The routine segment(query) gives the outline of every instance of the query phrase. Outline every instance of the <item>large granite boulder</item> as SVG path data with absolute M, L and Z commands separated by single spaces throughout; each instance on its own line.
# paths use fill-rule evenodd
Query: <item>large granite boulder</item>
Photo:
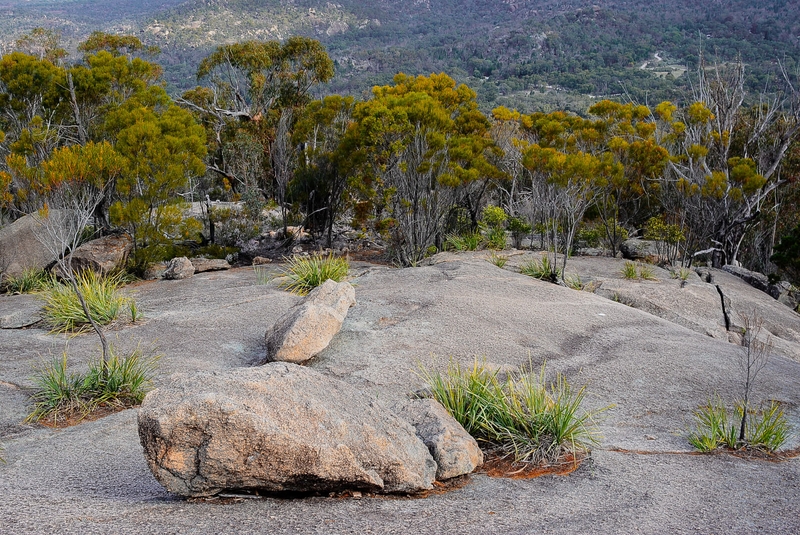
M 246 368 L 181 377 L 147 395 L 139 412 L 139 435 L 149 467 L 158 481 L 169 491 L 184 496 L 212 496 L 226 489 L 322 493 L 347 489 L 389 493 L 412 493 L 432 488 L 437 466 L 428 450 L 410 425 L 360 390 L 308 368 L 286 363 L 272 363 L 258 368 Z
M 436 480 L 444 480 L 470 473 L 483 464 L 484 456 L 476 441 L 446 410 L 440 403 L 432 398 L 410 400 L 395 409 L 396 414 L 407 421 L 415 428 L 417 435 L 426 445 L 437 464 Z
M 42 270 L 51 265 L 64 250 L 63 244 L 45 232 L 40 218 L 35 215 L 27 215 L 0 229 L 0 271 L 6 276 L 20 276 L 24 270 L 33 268 Z M 48 216 L 56 225 L 60 218 L 66 218 L 67 212 L 56 210 L 50 210 Z
M 77 248 L 72 255 L 71 265 L 74 272 L 89 270 L 102 275 L 106 275 L 117 269 L 123 268 L 134 243 L 128 234 L 119 235 L 110 235 L 86 242 Z M 60 274 L 60 268 L 56 271 Z
M 312 358 L 328 346 L 331 340 L 339 331 L 350 307 L 356 305 L 353 286 L 346 282 L 338 283 L 329 279 L 310 292 L 302 302 L 292 308 L 269 329 L 265 336 L 267 349 L 266 354 L 266 361 L 282 361 L 300 363 Z
M 194 275 L 195 269 L 191 261 L 186 257 L 176 257 L 169 262 L 163 274 L 163 278 L 169 280 L 179 280 L 188 278 Z
M 635 238 L 631 238 L 624 241 L 620 245 L 620 251 L 624 259 L 634 260 L 643 259 L 658 256 L 658 252 L 654 241 Z

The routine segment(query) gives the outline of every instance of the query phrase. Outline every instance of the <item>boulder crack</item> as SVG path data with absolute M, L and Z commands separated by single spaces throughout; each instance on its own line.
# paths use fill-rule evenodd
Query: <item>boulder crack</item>
M 726 307 L 724 294 L 720 286 L 717 284 L 715 286 L 720 296 L 721 302 L 721 307 L 724 318 L 725 325 L 726 331 L 730 331 L 731 321 L 728 313 Z

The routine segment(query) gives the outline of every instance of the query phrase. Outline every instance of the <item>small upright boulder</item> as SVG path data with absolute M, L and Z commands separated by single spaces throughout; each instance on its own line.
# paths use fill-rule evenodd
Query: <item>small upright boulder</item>
M 174 280 L 179 280 L 188 278 L 194 275 L 195 269 L 191 261 L 186 257 L 176 257 L 171 260 L 163 274 L 163 279 Z
M 410 400 L 395 409 L 396 414 L 411 424 L 415 429 L 417 435 L 428 448 L 437 464 L 436 479 L 440 481 L 471 473 L 483 464 L 484 456 L 476 441 L 446 410 L 440 403 L 432 398 Z
M 323 284 L 312 290 L 304 300 L 292 308 L 269 329 L 265 336 L 267 349 L 265 362 L 280 361 L 299 363 L 305 362 L 326 348 L 334 336 L 339 332 L 350 307 L 356 305 L 354 288 L 347 282 L 338 283 L 328 278 Z
M 227 489 L 278 492 L 324 493 L 346 490 L 393 493 L 414 493 L 432 488 L 437 465 L 411 426 L 359 389 L 308 368 L 287 363 L 272 363 L 265 366 L 181 376 L 147 395 L 139 412 L 138 429 L 147 462 L 156 479 L 170 492 L 189 497 L 211 496 Z
M 638 260 L 658 256 L 658 250 L 654 241 L 635 238 L 630 238 L 621 243 L 620 248 L 623 258 L 630 260 Z

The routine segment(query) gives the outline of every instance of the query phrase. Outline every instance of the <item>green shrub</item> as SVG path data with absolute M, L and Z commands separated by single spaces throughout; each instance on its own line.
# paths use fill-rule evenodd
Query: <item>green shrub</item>
M 638 269 L 638 276 L 641 280 L 645 280 L 656 281 L 657 279 L 655 276 L 653 267 L 649 265 L 645 264 L 639 264 Z
M 533 226 L 525 220 L 519 217 L 511 217 L 508 222 L 508 229 L 511 233 L 515 248 L 519 249 L 521 246 L 521 242 L 523 238 L 531 233 Z
M 117 319 L 120 314 L 126 309 L 130 311 L 132 299 L 119 294 L 118 290 L 123 281 L 123 273 L 105 277 L 95 274 L 92 270 L 87 270 L 76 275 L 76 282 L 85 300 L 93 319 L 100 325 L 106 325 Z M 79 332 L 85 329 L 90 325 L 78 298 L 71 285 L 54 280 L 48 289 L 40 295 L 45 302 L 43 310 L 43 317 L 46 323 L 51 326 L 54 332 Z
M 501 228 L 507 220 L 508 216 L 502 208 L 497 206 L 490 205 L 485 207 L 482 213 L 482 222 L 491 229 Z
M 152 380 L 156 370 L 158 357 L 144 357 L 138 347 L 130 356 L 120 358 L 111 351 L 111 355 L 104 369 L 101 362 L 90 363 L 88 372 L 83 374 L 68 372 L 66 352 L 60 359 L 56 358 L 36 372 L 34 379 L 35 389 L 32 395 L 34 406 L 26 421 L 50 420 L 55 423 L 77 415 L 83 416 L 101 406 L 124 408 L 140 404 L 146 394 L 152 387 Z
M 600 228 L 596 226 L 594 227 L 581 227 L 576 234 L 576 243 L 580 243 L 584 244 L 588 247 L 597 248 L 600 244 L 604 231 Z
M 691 270 L 683 267 L 677 270 L 670 270 L 670 277 L 673 279 L 678 279 L 682 281 L 687 281 L 691 274 Z
M 550 261 L 549 257 L 545 256 L 540 259 L 542 260 L 533 259 L 520 265 L 520 272 L 525 275 L 527 275 L 540 280 L 548 280 L 554 282 L 560 277 L 561 271 Z
M 294 257 L 288 261 L 286 268 L 279 274 L 287 280 L 281 283 L 281 287 L 293 293 L 304 295 L 330 278 L 338 283 L 347 277 L 349 270 L 349 263 L 346 258 L 336 257 L 332 255 L 315 254 L 308 257 Z
M 19 276 L 10 276 L 5 279 L 2 284 L 2 290 L 7 293 L 14 294 L 32 293 L 41 291 L 47 288 L 50 282 L 50 275 L 43 270 L 36 268 L 30 268 L 24 270 Z
M 487 248 L 494 250 L 504 250 L 506 247 L 507 238 L 506 231 L 501 228 L 493 228 L 488 232 L 487 237 Z
M 757 410 L 749 409 L 744 442 L 738 439 L 740 421 L 745 407 L 739 402 L 731 415 L 719 396 L 715 396 L 694 412 L 695 425 L 688 438 L 689 443 L 700 452 L 710 452 L 722 447 L 734 450 L 745 448 L 754 449 L 775 453 L 790 437 L 790 428 L 783 410 L 779 404 L 773 401 L 765 408 Z
M 452 360 L 444 374 L 421 369 L 420 375 L 427 383 L 435 399 L 472 435 L 485 446 L 504 455 L 512 455 L 516 462 L 554 462 L 567 453 L 577 454 L 587 451 L 589 446 L 598 442 L 598 432 L 593 419 L 602 411 L 586 411 L 581 407 L 585 394 L 585 386 L 575 391 L 561 374 L 550 384 L 545 383 L 545 365 L 541 367 L 539 374 L 512 374 L 504 380 L 499 379 L 497 371 L 492 371 L 476 361 L 471 368 L 463 368 Z
M 450 234 L 445 237 L 445 249 L 449 250 L 464 251 L 474 251 L 479 248 L 483 241 L 483 236 L 478 232 L 470 232 L 463 234 Z
M 679 252 L 680 246 L 686 239 L 680 225 L 666 223 L 663 215 L 650 218 L 647 222 L 644 234 L 644 238 L 650 240 L 654 240 L 656 248 L 660 261 L 671 264 L 675 263 Z

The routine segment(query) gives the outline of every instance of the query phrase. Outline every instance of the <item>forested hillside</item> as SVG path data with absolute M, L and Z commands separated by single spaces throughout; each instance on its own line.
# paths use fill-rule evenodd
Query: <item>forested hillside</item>
M 73 46 L 94 30 L 133 33 L 149 45 L 158 45 L 163 50 L 159 60 L 175 93 L 192 85 L 197 64 L 215 45 L 251 39 L 284 39 L 294 34 L 317 38 L 326 46 L 336 65 L 336 75 L 328 91 L 360 94 L 373 85 L 388 83 L 398 71 L 414 74 L 444 72 L 475 87 L 484 110 L 501 103 L 525 110 L 566 107 L 583 112 L 590 101 L 564 95 L 618 96 L 625 93 L 637 101 L 679 98 L 687 67 L 694 70 L 700 51 L 726 62 L 740 57 L 748 66 L 748 86 L 751 91 L 765 88 L 778 72 L 778 59 L 792 71 L 800 57 L 800 10 L 787 0 L 711 2 L 698 3 L 685 0 L 652 1 L 512 0 L 417 0 L 413 2 L 390 0 L 323 2 L 319 0 L 164 0 L 60 1 L 46 0 L 0 2 L 1 27 L 8 42 L 39 25 L 59 31 L 67 44 Z

